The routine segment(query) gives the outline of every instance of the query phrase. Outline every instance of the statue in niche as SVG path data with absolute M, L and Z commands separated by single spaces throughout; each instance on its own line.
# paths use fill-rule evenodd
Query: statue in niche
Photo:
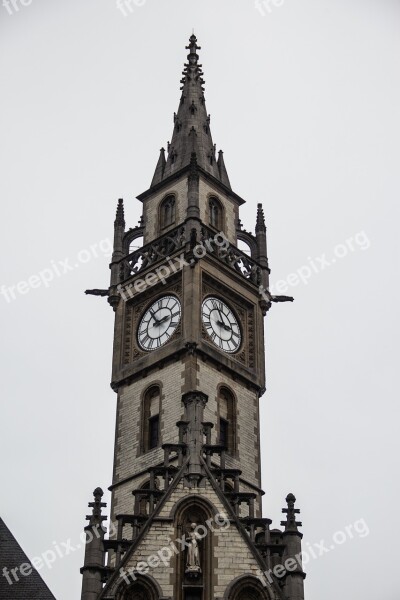
M 202 538 L 197 531 L 196 533 L 197 523 L 191 523 L 189 532 L 186 537 L 186 541 L 188 542 L 188 546 L 186 562 L 186 568 L 185 572 L 188 574 L 197 574 L 201 573 L 200 558 L 199 544 L 198 540 Z

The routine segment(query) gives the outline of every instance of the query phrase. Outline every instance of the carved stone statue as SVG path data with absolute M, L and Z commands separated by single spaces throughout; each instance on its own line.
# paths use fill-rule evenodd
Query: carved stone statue
M 191 530 L 187 533 L 186 541 L 189 542 L 187 554 L 186 565 L 186 573 L 201 573 L 199 545 L 198 541 L 201 537 L 196 531 L 197 524 L 192 522 L 191 526 Z

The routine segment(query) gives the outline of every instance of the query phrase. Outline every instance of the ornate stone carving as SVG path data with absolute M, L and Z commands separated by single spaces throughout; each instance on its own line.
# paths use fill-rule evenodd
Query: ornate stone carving
M 122 282 L 131 275 L 135 275 L 151 265 L 169 256 L 178 249 L 183 248 L 186 240 L 183 226 L 178 226 L 161 237 L 146 245 L 124 258 L 120 262 L 120 278 Z
M 196 575 L 201 573 L 199 543 L 198 541 L 201 537 L 196 530 L 197 526 L 197 523 L 192 523 L 190 527 L 191 527 L 186 537 L 186 541 L 188 542 L 188 546 L 186 560 L 186 565 L 185 574 Z
M 226 264 L 254 284 L 258 286 L 262 284 L 261 271 L 261 267 L 252 259 L 239 249 L 231 245 L 227 249 L 216 244 L 213 241 L 215 237 L 215 231 L 203 225 L 201 231 L 201 239 L 204 245 L 205 244 L 213 246 L 213 251 L 212 255 L 217 257 L 222 262 Z

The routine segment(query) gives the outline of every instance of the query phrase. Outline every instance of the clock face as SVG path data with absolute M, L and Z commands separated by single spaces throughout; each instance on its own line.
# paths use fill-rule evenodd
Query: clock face
M 224 351 L 230 353 L 234 353 L 239 349 L 241 342 L 241 334 L 238 322 L 234 314 L 227 304 L 215 297 L 209 297 L 202 303 L 202 320 L 208 334 L 215 345 Z
M 170 338 L 176 329 L 180 321 L 181 315 L 181 305 L 178 299 L 174 296 L 164 296 L 155 301 L 146 311 L 140 321 L 137 336 L 139 345 L 145 350 L 149 351 L 157 349 L 166 343 Z

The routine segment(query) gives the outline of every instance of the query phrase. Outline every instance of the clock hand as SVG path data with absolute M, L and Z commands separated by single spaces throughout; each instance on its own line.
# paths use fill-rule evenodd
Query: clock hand
M 154 312 L 150 307 L 149 311 L 153 318 L 155 322 L 155 323 L 157 327 L 160 323 L 155 316 L 155 313 Z
M 221 326 L 227 331 L 231 331 L 231 327 L 227 325 L 223 322 L 221 321 L 217 321 L 217 324 Z
M 220 309 L 218 307 L 217 309 L 220 316 L 221 321 L 222 323 L 224 322 L 223 319 L 222 313 Z
M 164 317 L 160 320 L 158 322 L 159 325 L 166 321 L 167 320 L 171 318 L 171 315 L 168 315 Z
M 219 324 L 226 329 L 227 327 L 224 322 L 223 314 L 219 307 L 217 305 L 216 309 L 218 312 L 220 316 L 220 321 L 217 321 L 217 324 Z

